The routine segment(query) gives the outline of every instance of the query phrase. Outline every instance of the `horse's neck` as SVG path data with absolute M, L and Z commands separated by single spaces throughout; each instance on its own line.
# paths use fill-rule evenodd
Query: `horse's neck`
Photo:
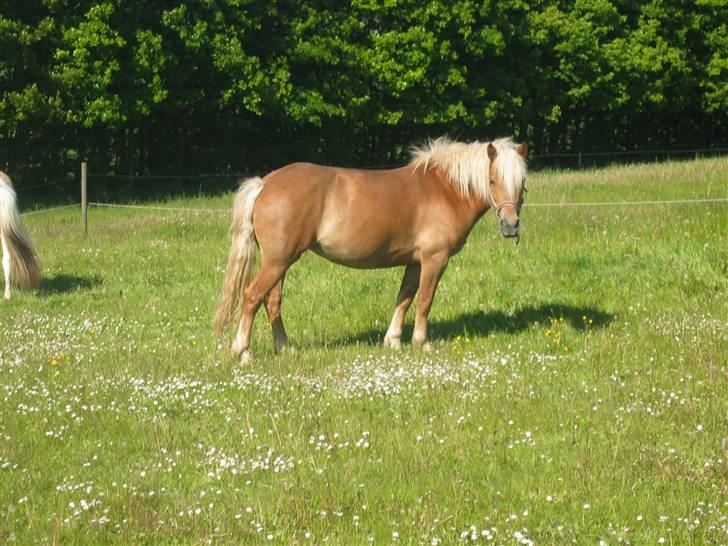
M 489 208 L 486 201 L 475 194 L 472 190 L 468 196 L 463 196 L 458 188 L 446 179 L 442 179 L 442 187 L 453 207 L 455 207 L 458 217 L 462 219 L 463 223 L 467 225 L 468 232 Z
M 473 195 L 467 199 L 463 198 L 463 205 L 462 209 L 464 221 L 469 223 L 469 227 L 467 227 L 468 233 L 485 213 L 489 207 L 486 202 L 482 199 Z
M 444 202 L 447 203 L 448 213 L 444 215 L 449 219 L 448 224 L 453 231 L 451 235 L 460 242 L 457 245 L 458 251 L 465 242 L 469 234 L 477 222 L 489 208 L 486 201 L 476 195 L 472 190 L 468 196 L 463 196 L 457 186 L 449 181 L 441 170 L 437 170 L 439 171 L 435 176 L 437 180 L 438 191 L 445 197 Z

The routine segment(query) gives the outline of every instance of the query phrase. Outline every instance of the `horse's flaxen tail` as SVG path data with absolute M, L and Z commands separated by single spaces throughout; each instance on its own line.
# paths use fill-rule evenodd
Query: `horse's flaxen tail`
M 40 268 L 37 256 L 32 243 L 21 221 L 16 202 L 16 195 L 9 178 L 5 173 L 0 172 L 0 237 L 2 241 L 2 251 L 9 253 L 11 277 L 22 288 L 37 288 L 40 283 Z
M 239 316 L 243 301 L 243 292 L 246 286 L 250 283 L 252 270 L 255 264 L 256 246 L 253 224 L 253 211 L 256 200 L 263 188 L 264 181 L 259 177 L 255 177 L 242 182 L 234 200 L 232 225 L 230 229 L 232 236 L 231 248 L 223 282 L 223 286 L 214 320 L 214 328 L 219 335 L 235 319 Z

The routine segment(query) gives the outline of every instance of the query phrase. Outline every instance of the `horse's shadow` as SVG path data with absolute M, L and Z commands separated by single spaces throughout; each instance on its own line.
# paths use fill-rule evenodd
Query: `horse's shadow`
M 41 296 L 67 293 L 82 290 L 88 290 L 100 286 L 103 282 L 102 277 L 95 276 L 85 277 L 63 274 L 59 274 L 51 277 L 43 277 L 38 291 Z
M 430 322 L 429 327 L 431 338 L 437 340 L 452 340 L 460 336 L 474 338 L 487 337 L 492 334 L 501 333 L 511 334 L 526 330 L 536 324 L 551 325 L 551 318 L 558 321 L 562 320 L 578 331 L 584 332 L 590 329 L 606 328 L 615 316 L 611 314 L 589 306 L 581 307 L 555 303 L 523 307 L 510 314 L 500 311 L 484 312 L 480 311 L 463 314 L 454 319 Z M 371 329 L 352 336 L 340 339 L 337 343 L 344 344 L 357 343 L 375 345 L 382 343 L 384 335 L 384 329 Z M 402 337 L 402 341 L 411 341 L 412 325 L 405 325 Z

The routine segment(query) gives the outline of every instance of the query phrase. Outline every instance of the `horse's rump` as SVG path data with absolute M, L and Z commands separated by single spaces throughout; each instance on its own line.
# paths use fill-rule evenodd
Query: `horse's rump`
M 6 279 L 8 283 L 7 275 L 11 275 L 11 279 L 17 282 L 21 288 L 37 288 L 40 283 L 40 268 L 34 247 L 21 221 L 16 202 L 16 195 L 9 177 L 4 173 L 0 172 L 0 235 L 3 253 L 7 253 L 9 260 L 9 268 L 4 265 Z M 9 298 L 9 292 L 6 287 L 5 295 Z M 8 259 L 3 256 L 4 261 Z

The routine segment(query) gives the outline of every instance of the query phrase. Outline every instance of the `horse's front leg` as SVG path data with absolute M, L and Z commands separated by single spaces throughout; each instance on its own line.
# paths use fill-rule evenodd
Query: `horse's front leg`
M 431 350 L 431 345 L 428 339 L 428 317 L 438 283 L 447 265 L 449 257 L 447 253 L 440 253 L 429 256 L 422 261 L 419 285 L 419 295 L 416 308 L 415 323 L 412 341 L 413 345 L 427 351 Z
M 420 272 L 420 264 L 411 264 L 406 267 L 400 288 L 394 313 L 384 339 L 384 346 L 394 349 L 400 349 L 402 329 L 406 314 L 414 298 L 419 286 Z

